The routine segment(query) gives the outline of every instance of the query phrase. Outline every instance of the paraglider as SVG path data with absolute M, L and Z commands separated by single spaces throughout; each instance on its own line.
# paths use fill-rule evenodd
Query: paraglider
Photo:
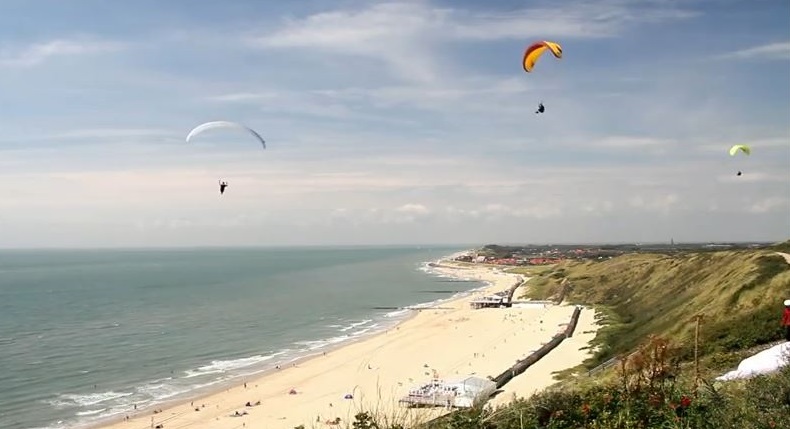
M 213 121 L 204 123 L 196 127 L 189 132 L 186 138 L 186 142 L 189 143 L 192 139 L 192 138 L 201 133 L 208 130 L 220 128 L 226 128 L 241 129 L 254 137 L 260 142 L 264 149 L 266 148 L 265 140 L 255 131 L 248 127 L 238 123 L 226 121 Z M 220 195 L 223 195 L 228 183 L 221 180 L 219 182 L 219 187 Z
M 232 128 L 244 130 L 257 139 L 262 145 L 265 150 L 266 147 L 265 140 L 255 131 L 248 127 L 234 122 L 224 121 L 212 121 L 199 125 L 189 132 L 186 138 L 188 144 L 193 137 L 207 130 L 219 128 Z
M 751 151 L 751 150 L 750 146 L 746 145 L 733 145 L 729 150 L 730 157 L 731 156 L 735 156 L 739 151 L 744 153 L 746 155 L 750 155 Z M 736 175 L 741 177 L 742 173 L 743 172 L 739 171 L 738 171 Z
M 554 56 L 558 59 L 562 59 L 562 47 L 558 43 L 549 41 L 541 41 L 531 44 L 525 51 L 523 57 L 523 69 L 528 73 L 532 71 L 537 61 L 543 53 L 547 50 L 551 51 Z
M 731 156 L 735 156 L 738 151 L 741 151 L 747 155 L 750 155 L 751 151 L 751 150 L 750 146 L 746 145 L 734 145 L 729 149 L 729 153 Z
M 561 45 L 555 42 L 547 41 L 538 41 L 527 47 L 523 55 L 522 64 L 524 71 L 528 73 L 532 72 L 539 58 L 548 50 L 553 54 L 555 58 L 560 59 L 562 58 L 562 49 Z M 540 114 L 544 113 L 545 108 L 542 102 L 538 106 L 538 108 L 535 113 Z

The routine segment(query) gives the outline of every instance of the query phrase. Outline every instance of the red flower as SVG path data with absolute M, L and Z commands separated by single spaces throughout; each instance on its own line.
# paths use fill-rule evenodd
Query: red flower
M 690 406 L 692 401 L 691 400 L 690 398 L 684 395 L 681 398 L 681 399 L 680 403 L 683 408 L 686 408 Z

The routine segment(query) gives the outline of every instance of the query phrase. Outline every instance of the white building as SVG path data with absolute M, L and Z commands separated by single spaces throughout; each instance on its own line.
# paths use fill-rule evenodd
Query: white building
M 477 298 L 470 301 L 470 306 L 476 309 L 485 308 L 499 307 L 506 304 L 507 297 L 499 295 L 489 295 Z
M 402 398 L 400 402 L 409 406 L 420 405 L 469 408 L 479 402 L 485 402 L 496 390 L 496 383 L 486 378 L 468 376 L 464 378 L 442 381 L 435 379 L 427 384 L 411 389 L 406 397 Z

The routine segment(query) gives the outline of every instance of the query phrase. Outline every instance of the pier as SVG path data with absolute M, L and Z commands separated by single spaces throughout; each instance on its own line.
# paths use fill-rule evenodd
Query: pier
M 475 309 L 488 308 L 512 307 L 514 294 L 516 290 L 527 282 L 522 277 L 519 281 L 505 291 L 496 292 L 492 295 L 484 296 L 480 298 L 470 301 L 470 306 Z

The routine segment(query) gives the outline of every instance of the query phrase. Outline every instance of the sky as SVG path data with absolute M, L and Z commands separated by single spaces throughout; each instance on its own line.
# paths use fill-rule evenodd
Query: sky
M 2 0 L 0 12 L 0 248 L 540 243 L 741 241 L 778 241 L 790 238 L 790 2 L 783 0 L 416 1 L 238 0 L 231 2 L 192 0 L 113 2 L 94 0 Z M 255 129 L 267 140 L 265 151 L 250 135 L 232 129 L 208 131 L 186 144 L 185 136 L 195 125 L 212 120 L 236 121 Z M 531 74 L 522 70 L 524 47 L 540 39 L 561 43 L 564 57 L 542 56 Z M 727 154 L 732 144 L 751 144 L 751 156 Z M 230 183 L 224 195 L 219 196 L 217 180 Z M 547 106 L 544 114 L 533 113 L 539 101 Z

